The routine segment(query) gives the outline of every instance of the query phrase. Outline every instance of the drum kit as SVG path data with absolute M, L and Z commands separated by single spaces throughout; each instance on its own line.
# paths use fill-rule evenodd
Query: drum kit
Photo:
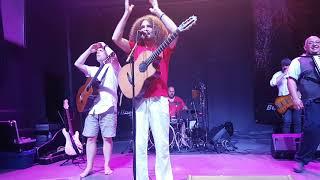
M 201 119 L 203 115 L 202 112 L 199 112 L 195 110 L 186 109 L 188 110 L 183 110 L 179 112 L 177 118 L 177 122 L 174 118 L 171 124 L 173 126 L 176 133 L 177 142 L 176 146 L 178 149 L 178 151 L 180 151 L 180 147 L 184 148 L 187 150 L 204 145 L 204 144 L 206 140 L 205 134 L 206 136 L 206 131 L 201 125 Z
M 202 115 L 201 113 L 193 110 L 185 109 L 187 110 L 181 110 L 177 115 L 177 116 L 170 117 L 169 138 L 169 144 L 170 150 L 171 152 L 175 150 L 181 151 L 182 150 L 190 150 L 194 148 L 200 147 L 205 145 L 206 139 L 206 130 L 203 128 L 199 126 L 199 119 Z M 153 139 L 151 131 L 149 131 L 149 137 L 148 150 L 152 150 L 154 147 L 154 139 Z
M 170 118 L 169 137 L 169 143 L 170 151 L 172 151 L 176 150 L 181 151 L 182 149 L 187 150 L 189 150 L 200 145 L 205 142 L 205 130 L 199 127 L 197 121 L 194 117 L 196 112 L 192 110 L 182 110 L 179 116 L 175 116 Z M 154 139 L 153 139 L 151 131 L 149 131 L 149 137 L 148 150 L 150 150 L 154 148 Z M 199 117 L 200 113 L 198 113 Z
M 179 150 L 177 151 L 186 150 L 191 150 L 197 148 L 205 147 L 207 142 L 208 125 L 207 112 L 207 107 L 205 93 L 206 88 L 203 83 L 200 83 L 198 89 L 192 89 L 192 96 L 191 109 L 184 109 L 176 113 L 176 115 L 170 117 L 169 139 L 169 143 L 170 151 Z M 150 130 L 149 135 L 149 139 L 148 150 L 154 149 L 154 141 Z

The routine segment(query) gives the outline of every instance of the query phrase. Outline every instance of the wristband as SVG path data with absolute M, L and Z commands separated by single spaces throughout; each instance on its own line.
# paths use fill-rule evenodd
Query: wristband
M 162 20 L 162 17 L 166 14 L 164 13 L 160 16 L 160 20 Z

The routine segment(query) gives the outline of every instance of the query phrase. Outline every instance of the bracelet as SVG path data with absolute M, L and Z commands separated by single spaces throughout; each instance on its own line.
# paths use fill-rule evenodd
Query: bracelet
M 160 20 L 162 20 L 162 17 L 166 14 L 164 13 L 160 16 Z

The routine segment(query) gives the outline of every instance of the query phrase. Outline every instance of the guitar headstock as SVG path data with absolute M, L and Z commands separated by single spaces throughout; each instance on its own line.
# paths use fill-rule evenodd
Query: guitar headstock
M 115 52 L 111 52 L 111 54 L 109 54 L 103 62 L 105 64 L 109 63 L 113 60 L 112 59 L 116 57 L 116 56 Z
M 191 16 L 179 25 L 178 29 L 180 32 L 188 30 L 195 24 L 197 20 L 197 16 L 193 16 L 195 15 Z
M 63 102 L 63 106 L 65 110 L 69 109 L 68 99 L 65 99 Z

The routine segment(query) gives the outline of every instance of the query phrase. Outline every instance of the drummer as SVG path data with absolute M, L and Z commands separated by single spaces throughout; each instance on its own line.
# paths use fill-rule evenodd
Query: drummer
M 185 103 L 184 102 L 180 97 L 176 96 L 175 95 L 175 90 L 173 86 L 169 86 L 171 87 L 168 87 L 168 93 L 169 99 L 168 97 L 169 102 L 169 106 L 170 120 L 173 121 L 177 120 L 179 113 L 182 110 L 186 110 L 188 109 Z
M 181 134 L 181 142 L 185 147 L 189 147 L 190 148 L 189 144 L 187 142 L 186 128 L 185 121 L 179 122 L 178 121 L 178 120 L 181 121 L 178 116 L 182 116 L 181 115 L 182 110 L 186 110 L 188 109 L 186 105 L 182 99 L 180 97 L 176 96 L 175 95 L 175 90 L 173 86 L 170 86 L 168 89 L 168 93 L 169 99 L 168 97 L 169 103 L 169 108 L 170 118 L 171 124 L 175 125 L 178 130 Z

